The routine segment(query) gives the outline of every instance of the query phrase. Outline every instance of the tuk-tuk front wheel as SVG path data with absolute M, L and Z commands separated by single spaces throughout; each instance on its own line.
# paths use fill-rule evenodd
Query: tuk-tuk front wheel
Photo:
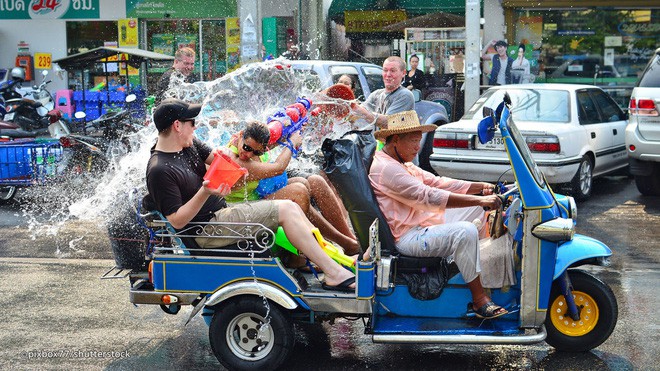
M 252 370 L 269 370 L 278 368 L 288 357 L 293 349 L 295 340 L 293 324 L 284 310 L 272 302 L 268 302 L 268 309 L 261 298 L 250 296 L 243 296 L 222 304 L 216 308 L 210 325 L 209 332 L 210 343 L 215 356 L 227 369 Z
M 558 282 L 554 282 L 551 292 L 548 311 L 545 323 L 547 334 L 546 342 L 555 348 L 562 351 L 581 352 L 595 348 L 604 342 L 612 333 L 618 319 L 618 306 L 612 290 L 604 283 L 587 272 L 579 270 L 570 270 L 568 274 L 573 288 L 573 297 L 581 318 L 577 320 L 572 319 L 568 314 L 566 300 L 560 289 Z

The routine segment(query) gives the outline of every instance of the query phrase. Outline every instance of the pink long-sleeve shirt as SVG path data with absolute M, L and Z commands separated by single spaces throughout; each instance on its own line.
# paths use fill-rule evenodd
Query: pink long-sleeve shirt
M 413 227 L 418 226 L 424 227 L 444 223 L 444 211 L 451 193 L 466 194 L 470 186 L 470 182 L 444 177 L 435 176 L 411 163 L 402 164 L 382 151 L 376 151 L 371 168 L 369 177 L 380 208 L 386 219 L 396 242 L 397 240 Z

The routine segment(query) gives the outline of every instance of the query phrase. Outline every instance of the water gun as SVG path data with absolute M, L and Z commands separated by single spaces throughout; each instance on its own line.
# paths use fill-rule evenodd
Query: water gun
M 105 81 L 103 81 L 101 82 L 91 89 L 89 90 L 92 91 L 98 91 L 102 90 L 105 86 L 106 85 Z
M 317 241 L 325 253 L 339 264 L 346 267 L 355 273 L 356 269 L 356 261 L 346 255 L 339 249 L 330 243 L 325 241 L 318 228 L 315 228 L 311 230 Z M 275 235 L 275 243 L 290 252 L 296 255 L 300 255 L 299 251 L 291 244 L 283 230 L 282 227 L 279 227 Z
M 297 153 L 290 141 L 289 138 L 294 132 L 301 130 L 308 120 L 307 113 L 312 104 L 311 100 L 304 98 L 297 98 L 296 103 L 279 110 L 273 115 L 268 117 L 267 123 L 270 133 L 269 146 L 277 142 L 287 147 L 296 155 Z
M 261 179 L 258 183 L 258 185 L 255 191 L 259 196 L 262 199 L 275 192 L 287 185 L 288 181 L 288 176 L 286 172 L 282 173 L 282 174 L 272 177 Z

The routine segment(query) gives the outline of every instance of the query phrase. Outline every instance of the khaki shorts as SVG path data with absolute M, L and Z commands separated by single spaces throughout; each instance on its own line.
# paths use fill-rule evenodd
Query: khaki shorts
M 240 203 L 218 210 L 209 222 L 249 223 L 259 223 L 275 232 L 279 225 L 279 212 L 277 202 L 271 201 L 258 201 L 254 202 Z M 201 248 L 209 248 L 222 247 L 238 242 L 235 239 L 209 238 L 200 237 L 195 240 Z M 246 229 L 247 227 L 232 228 L 238 234 L 250 233 Z M 209 226 L 208 230 L 213 228 Z

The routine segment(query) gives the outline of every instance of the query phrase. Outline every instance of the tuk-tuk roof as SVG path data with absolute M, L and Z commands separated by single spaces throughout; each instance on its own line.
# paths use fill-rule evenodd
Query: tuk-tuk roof
M 142 49 L 132 48 L 100 47 L 53 61 L 53 63 L 57 63 L 62 69 L 83 69 L 88 68 L 97 63 L 104 63 L 103 59 L 120 54 L 127 54 L 129 59 L 120 61 L 125 62 L 134 67 L 139 68 L 142 62 L 149 60 L 162 61 L 174 60 L 174 56 L 171 56 Z M 116 61 L 111 62 L 116 63 Z

